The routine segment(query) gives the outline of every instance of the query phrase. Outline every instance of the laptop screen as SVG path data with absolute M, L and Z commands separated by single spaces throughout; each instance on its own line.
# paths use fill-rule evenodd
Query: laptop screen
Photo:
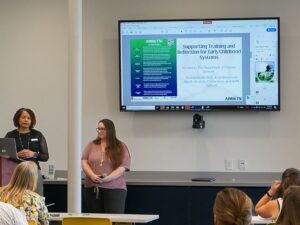
M 16 143 L 14 138 L 0 138 L 0 156 L 5 158 L 17 160 L 21 160 L 17 155 Z

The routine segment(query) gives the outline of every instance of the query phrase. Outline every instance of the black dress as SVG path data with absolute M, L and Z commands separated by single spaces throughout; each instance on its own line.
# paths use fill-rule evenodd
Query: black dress
M 43 135 L 41 132 L 34 129 L 31 129 L 29 133 L 19 133 L 17 129 L 11 131 L 6 134 L 5 138 L 14 138 L 16 142 L 16 146 L 18 152 L 24 149 L 28 149 L 32 151 L 37 153 L 37 157 L 29 158 L 24 160 L 34 161 L 37 165 L 40 170 L 39 160 L 40 161 L 47 161 L 49 157 L 48 149 L 45 137 Z
M 39 164 L 39 161 L 47 161 L 49 157 L 48 149 L 45 137 L 43 135 L 41 132 L 31 128 L 30 132 L 24 134 L 20 133 L 19 133 L 17 129 L 11 131 L 6 134 L 5 138 L 14 138 L 16 142 L 16 146 L 18 152 L 24 149 L 28 149 L 32 151 L 37 153 L 35 157 L 25 159 L 23 160 L 32 161 L 36 163 L 38 167 L 38 176 L 37 187 L 35 191 L 36 192 L 42 196 L 43 196 L 43 179 L 41 173 L 41 168 Z

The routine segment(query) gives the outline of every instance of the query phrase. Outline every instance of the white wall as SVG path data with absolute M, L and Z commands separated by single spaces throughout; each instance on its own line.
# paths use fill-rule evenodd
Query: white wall
M 13 116 L 17 109 L 24 107 L 29 107 L 35 111 L 37 118 L 37 129 L 42 131 L 46 138 L 50 149 L 51 156 L 51 160 L 54 160 L 58 167 L 66 168 L 67 150 L 67 105 L 68 81 L 68 52 L 67 1 L 55 0 L 0 0 L 0 107 L 0 135 L 4 136 L 6 132 L 14 128 L 12 120 Z
M 106 117 L 111 118 L 115 123 L 119 138 L 127 143 L 132 154 L 132 170 L 183 171 L 224 171 L 224 159 L 234 159 L 234 171 L 237 171 L 237 159 L 247 159 L 247 171 L 265 171 L 278 172 L 288 167 L 300 167 L 300 131 L 299 116 L 300 103 L 297 99 L 300 79 L 298 75 L 298 59 L 300 32 L 298 22 L 300 18 L 298 11 L 300 7 L 300 0 L 291 0 L 287 2 L 279 0 L 212 0 L 150 0 L 116 0 L 112 1 L 84 0 L 84 50 L 84 59 L 83 144 L 96 137 L 95 129 L 99 119 Z M 206 124 L 205 130 L 191 129 L 193 113 L 119 113 L 118 70 L 118 32 L 117 23 L 119 19 L 205 18 L 244 17 L 261 17 L 263 16 L 281 16 L 281 92 L 282 110 L 278 112 L 217 112 L 203 113 Z M 16 109 L 22 106 L 30 107 L 36 112 L 38 119 L 38 129 L 44 133 L 48 141 L 51 158 L 57 169 L 67 169 L 67 90 L 68 86 L 67 25 L 67 0 L 57 0 L 0 0 L 0 74 L 1 78 L 0 99 L 0 134 L 5 135 L 6 131 L 12 129 L 12 116 Z

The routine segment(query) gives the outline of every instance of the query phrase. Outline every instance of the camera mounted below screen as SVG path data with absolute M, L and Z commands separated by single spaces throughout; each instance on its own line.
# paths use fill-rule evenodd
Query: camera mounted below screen
M 204 129 L 205 127 L 205 121 L 203 120 L 203 116 L 198 114 L 194 114 L 193 119 L 193 123 L 192 128 L 199 129 Z

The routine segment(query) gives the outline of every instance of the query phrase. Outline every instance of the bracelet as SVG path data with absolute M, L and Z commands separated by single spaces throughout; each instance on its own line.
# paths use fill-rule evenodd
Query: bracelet
M 38 152 L 35 152 L 33 158 L 36 158 L 34 159 L 38 158 L 39 154 Z
M 274 197 L 268 193 L 270 192 L 266 192 L 267 196 L 270 198 Z

